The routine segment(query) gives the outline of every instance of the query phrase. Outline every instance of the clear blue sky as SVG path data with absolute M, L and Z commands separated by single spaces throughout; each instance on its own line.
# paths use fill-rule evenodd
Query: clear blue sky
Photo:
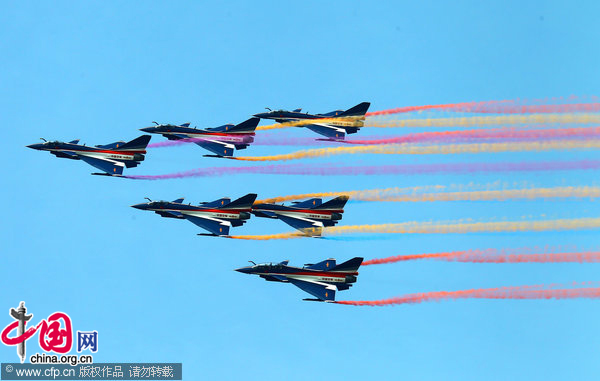
M 58 310 L 69 313 L 75 329 L 99 331 L 97 362 L 183 362 L 184 379 L 271 379 L 538 380 L 593 379 L 599 374 L 597 300 L 537 301 L 464 300 L 387 308 L 356 307 L 302 302 L 304 294 L 292 285 L 275 284 L 232 271 L 250 261 L 289 260 L 296 265 L 328 258 L 374 257 L 464 249 L 569 245 L 597 249 L 598 231 L 503 234 L 411 235 L 364 241 L 295 240 L 291 241 L 249 242 L 195 236 L 202 231 L 191 223 L 161 218 L 129 207 L 146 197 L 171 200 L 181 196 L 193 203 L 254 192 L 262 197 L 308 192 L 420 185 L 527 181 L 536 185 L 597 185 L 596 172 L 349 177 L 243 176 L 148 182 L 90 176 L 93 167 L 24 148 L 42 138 L 98 144 L 135 138 L 152 121 L 194 124 L 203 127 L 240 122 L 267 106 L 323 112 L 370 100 L 373 110 L 412 105 L 519 98 L 528 99 L 573 95 L 600 95 L 598 2 L 515 1 L 399 2 L 238 2 L 4 2 L 0 14 L 0 112 L 4 133 L 2 156 L 4 171 L 1 194 L 4 204 L 0 256 L 0 327 L 9 324 L 8 310 L 24 300 L 37 321 Z M 357 284 L 337 297 L 348 300 L 378 299 L 415 292 L 531 284 L 598 280 L 599 264 L 561 264 L 488 265 L 435 262 L 417 262 L 363 268 Z M 598 216 L 600 208 L 594 201 L 458 202 L 419 204 L 349 203 L 342 224 L 473 219 L 569 218 Z M 599 158 L 597 152 L 575 152 L 417 157 L 341 156 L 310 163 L 380 164 Z M 128 174 L 157 174 L 230 163 L 202 157 L 205 152 L 196 145 L 152 150 L 143 164 Z M 233 233 L 252 234 L 285 232 L 291 229 L 279 221 L 254 219 Z M 243 152 L 249 155 L 285 152 L 293 147 L 254 147 Z M 16 362 L 15 348 L 0 346 L 0 361 Z M 309 131 L 295 130 L 296 136 L 309 136 Z M 40 349 L 32 342 L 28 355 Z

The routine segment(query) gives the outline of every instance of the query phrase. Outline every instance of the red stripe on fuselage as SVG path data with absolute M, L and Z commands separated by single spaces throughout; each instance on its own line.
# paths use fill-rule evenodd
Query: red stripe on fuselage
M 277 210 L 265 209 L 257 208 L 253 208 L 254 210 L 259 211 L 267 211 L 277 213 L 294 213 L 313 214 L 330 215 L 334 213 L 344 213 L 343 209 L 339 210 L 313 210 L 309 209 L 307 210 L 299 209 Z
M 87 150 L 67 149 L 52 149 L 49 151 L 57 151 L 74 152 L 79 154 L 92 153 L 99 153 L 116 154 L 132 156 L 139 153 L 140 154 L 146 154 L 147 152 L 146 150 L 126 151 L 121 151 L 99 150 L 96 149 L 92 150 Z
M 74 150 L 77 152 L 91 152 L 100 153 L 119 154 L 125 154 L 129 155 L 130 154 L 132 155 L 138 153 L 145 154 L 148 152 L 145 150 L 139 150 L 133 151 L 135 150 L 119 151 L 101 150 L 85 151 L 81 150 L 83 151 Z
M 159 210 L 169 210 L 181 212 L 199 212 L 216 213 L 237 214 L 241 213 L 242 212 L 248 212 L 252 210 L 250 209 L 230 209 L 226 210 L 220 209 L 182 209 L 166 208 L 164 209 L 156 209 Z
M 255 136 L 255 134 L 253 133 L 240 133 L 232 132 L 228 133 L 218 132 L 210 132 L 206 131 L 208 132 L 189 132 L 189 134 L 198 134 L 205 135 L 224 136 L 234 136 L 238 137 L 242 136 Z

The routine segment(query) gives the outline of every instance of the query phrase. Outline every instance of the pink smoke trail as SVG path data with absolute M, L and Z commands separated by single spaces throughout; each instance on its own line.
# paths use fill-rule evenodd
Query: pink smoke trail
M 169 140 L 161 142 L 156 143 L 152 143 L 147 146 L 147 148 L 156 148 L 169 147 L 183 145 L 188 143 L 192 143 L 205 141 L 205 139 L 193 138 L 185 138 L 187 139 L 173 140 Z
M 255 142 L 251 143 L 252 146 L 290 146 L 307 145 L 307 146 L 321 143 L 334 143 L 333 141 L 323 140 L 319 140 L 316 138 L 308 138 L 287 136 L 289 137 L 257 137 Z M 199 142 L 206 141 L 206 139 L 194 138 L 186 138 L 188 139 L 172 140 L 149 144 L 147 148 L 157 148 L 172 147 Z
M 456 291 L 443 291 L 411 294 L 387 299 L 364 301 L 337 301 L 336 304 L 340 304 L 358 306 L 388 306 L 438 301 L 453 299 L 551 299 L 600 298 L 600 287 L 564 288 L 555 289 L 553 285 L 548 286 L 544 285 L 537 285 L 535 286 L 520 286 L 480 289 L 475 289 Z
M 540 140 L 584 138 L 592 138 L 600 136 L 600 126 L 591 128 L 536 129 L 503 128 L 488 130 L 468 130 L 425 132 L 409 134 L 401 136 L 369 139 L 336 141 L 318 140 L 314 138 L 294 137 L 275 137 L 259 138 L 251 145 L 258 146 L 286 146 L 307 145 L 341 143 L 359 145 L 369 145 L 426 142 L 464 142 L 480 140 Z M 190 138 L 178 140 L 149 144 L 147 148 L 156 148 L 169 147 L 204 141 L 204 139 Z
M 467 163 L 450 163 L 430 164 L 396 165 L 350 166 L 318 165 L 288 164 L 279 164 L 256 166 L 224 167 L 215 167 L 199 168 L 181 172 L 161 175 L 134 175 L 122 176 L 129 179 L 146 180 L 158 180 L 195 177 L 210 177 L 227 175 L 246 174 L 308 175 L 319 176 L 346 175 L 386 175 L 401 174 L 412 175 L 449 172 L 455 173 L 500 172 L 587 170 L 595 170 L 600 169 L 600 161 L 586 160 L 576 161 L 534 162 Z
M 393 256 L 384 258 L 374 259 L 363 262 L 363 266 L 394 263 L 415 260 L 431 259 L 436 260 L 459 262 L 482 263 L 560 263 L 567 262 L 590 263 L 596 263 L 600 262 L 600 252 L 549 252 L 531 253 L 531 249 L 498 250 L 494 249 L 487 249 L 485 250 L 470 250 L 422 254 Z
M 540 104 L 530 104 L 537 103 L 563 102 L 563 98 L 556 98 L 558 99 L 530 101 L 508 100 L 476 102 L 467 102 L 447 104 L 415 106 L 409 106 L 371 112 L 366 114 L 367 117 L 421 111 L 435 110 L 477 113 L 519 114 L 534 113 L 556 113 L 579 112 L 596 112 L 600 111 L 600 103 L 596 102 L 582 103 Z

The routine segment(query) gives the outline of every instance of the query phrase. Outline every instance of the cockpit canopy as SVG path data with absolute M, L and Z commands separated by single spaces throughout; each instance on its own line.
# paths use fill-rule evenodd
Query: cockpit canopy
M 260 271 L 274 271 L 279 270 L 283 268 L 283 265 L 280 263 L 260 263 L 262 264 L 257 264 L 251 267 Z
M 148 204 L 152 207 L 163 207 L 168 205 L 170 203 L 167 201 L 161 200 L 159 201 L 153 201 Z

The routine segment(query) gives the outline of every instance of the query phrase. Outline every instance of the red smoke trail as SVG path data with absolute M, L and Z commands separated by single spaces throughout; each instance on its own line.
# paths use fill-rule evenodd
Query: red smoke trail
M 515 114 L 538 113 L 556 113 L 579 112 L 596 112 L 600 111 L 600 103 L 596 102 L 584 103 L 542 104 L 530 104 L 533 103 L 552 102 L 563 101 L 560 99 L 552 100 L 526 101 L 510 100 L 475 102 L 469 102 L 434 105 L 410 106 L 378 111 L 370 112 L 366 114 L 367 117 L 372 116 L 389 115 L 393 114 L 432 110 L 481 113 Z
M 534 162 L 461 163 L 422 164 L 406 165 L 343 166 L 316 164 L 311 165 L 293 164 L 281 164 L 254 166 L 232 167 L 215 167 L 201 168 L 175 173 L 160 175 L 134 175 L 122 176 L 129 179 L 146 180 L 157 180 L 196 177 L 209 177 L 242 174 L 266 174 L 328 176 L 338 175 L 347 176 L 362 175 L 425 174 L 450 172 L 455 173 L 502 172 L 541 171 L 588 170 L 600 170 L 600 161 L 583 160 L 581 161 Z
M 550 252 L 534 253 L 529 253 L 530 249 L 501 250 L 491 249 L 485 250 L 471 250 L 424 254 L 410 255 L 401 255 L 369 260 L 364 262 L 362 266 L 382 264 L 387 264 L 406 261 L 428 259 L 459 262 L 484 263 L 558 263 L 567 262 L 590 263 L 596 263 L 600 262 L 600 252 L 560 252 L 554 253 Z
M 359 306 L 388 306 L 406 304 L 412 304 L 453 299 L 559 299 L 592 298 L 596 299 L 600 297 L 600 287 L 570 288 L 553 289 L 554 286 L 537 285 L 539 286 L 522 286 L 454 291 L 443 291 L 422 293 L 408 294 L 403 296 L 380 300 L 366 301 L 338 301 L 334 303 L 341 304 Z

